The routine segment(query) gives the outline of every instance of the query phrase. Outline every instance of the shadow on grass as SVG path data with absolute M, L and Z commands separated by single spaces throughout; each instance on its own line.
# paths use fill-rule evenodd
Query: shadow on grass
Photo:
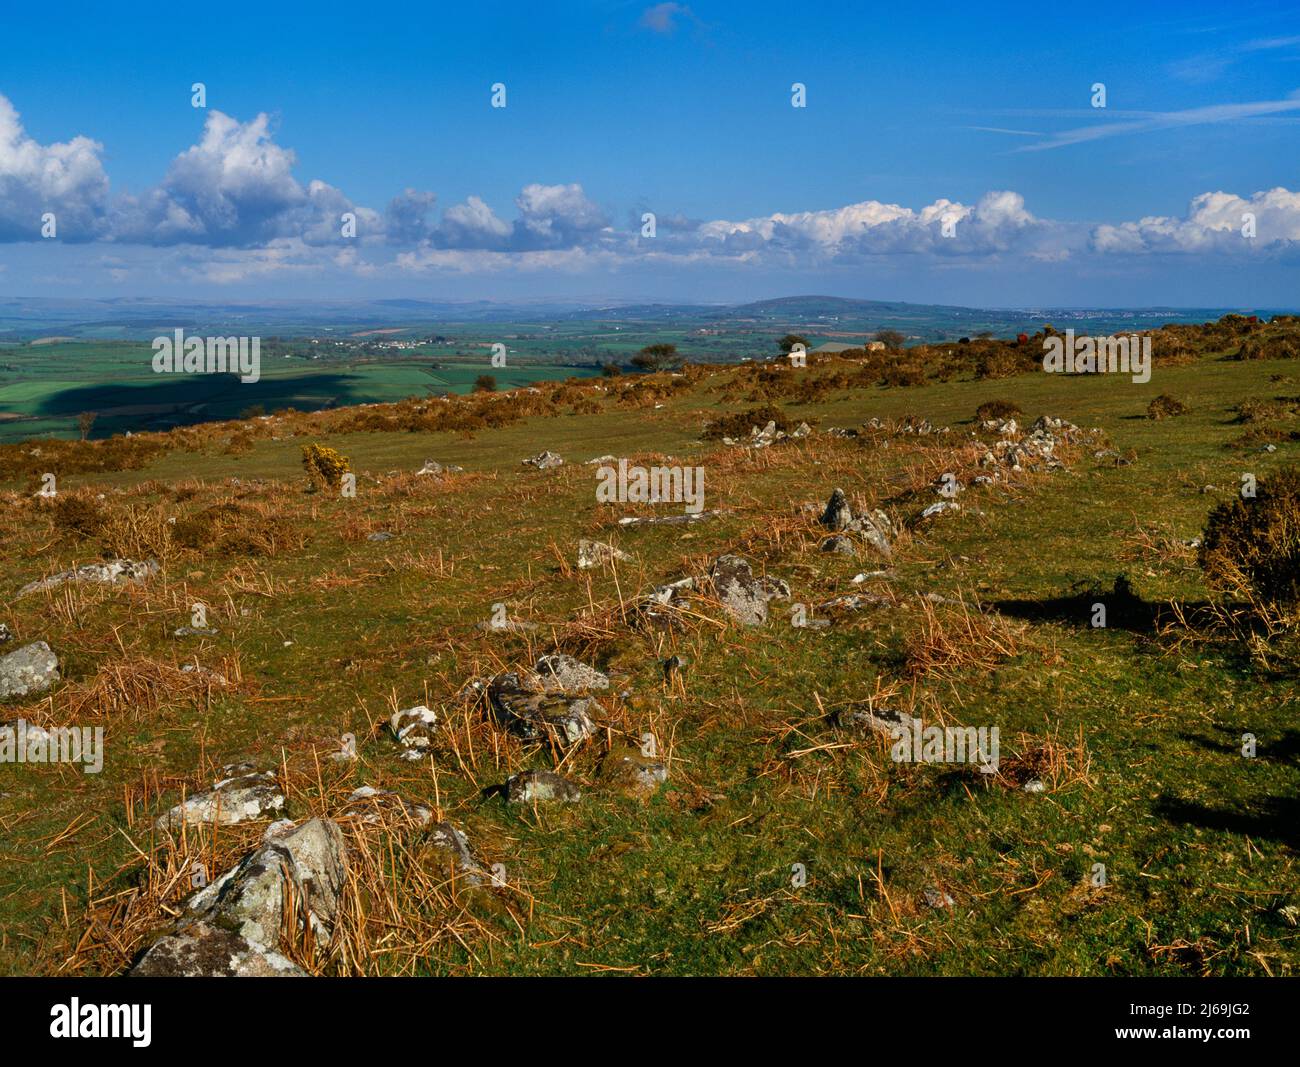
M 1094 583 L 1085 584 L 1066 595 L 1036 599 L 1013 599 L 994 601 L 991 605 L 998 613 L 1031 622 L 1058 622 L 1092 629 L 1098 616 L 1096 605 L 1105 607 L 1104 627 L 1143 634 L 1155 634 L 1161 622 L 1171 622 L 1177 617 L 1170 602 L 1146 601 L 1135 591 L 1126 576 L 1116 577 L 1111 591 L 1104 591 Z M 1210 610 L 1207 602 L 1180 603 L 1185 619 L 1199 619 Z
M 1188 801 L 1165 795 L 1156 800 L 1154 807 L 1156 815 L 1176 824 L 1273 840 L 1293 849 L 1300 848 L 1300 797 L 1264 797 L 1254 802 L 1249 810 L 1216 808 L 1198 802 Z

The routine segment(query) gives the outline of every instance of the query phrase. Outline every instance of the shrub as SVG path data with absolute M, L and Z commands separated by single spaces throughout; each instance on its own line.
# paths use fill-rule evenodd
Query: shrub
M 298 550 L 309 541 L 309 536 L 283 517 L 267 514 L 261 510 L 232 502 L 223 502 L 203 509 L 176 522 L 173 535 L 175 541 L 185 547 L 221 556 L 271 556 L 282 550 Z
M 343 475 L 351 470 L 349 460 L 333 448 L 313 443 L 302 446 L 302 460 L 304 468 L 314 484 L 337 490 L 342 482 Z
M 911 387 L 923 385 L 928 377 L 924 364 L 896 361 L 885 366 L 883 377 L 884 385 L 899 387 Z
M 493 375 L 485 374 L 477 376 L 472 387 L 475 392 L 495 392 L 497 388 L 497 383 L 496 379 Z
M 1248 336 L 1244 339 L 1235 358 L 1239 360 L 1278 359 L 1289 359 L 1300 358 L 1300 334 L 1288 331 L 1281 333 L 1259 334 Z
M 995 399 L 983 403 L 978 406 L 975 413 L 975 420 L 980 423 L 990 420 L 1004 420 L 1023 413 L 1019 405 L 1012 401 L 1001 399 Z
M 59 494 L 50 505 L 51 516 L 56 527 L 63 531 L 74 533 L 82 537 L 95 537 L 103 530 L 106 519 L 105 509 L 94 499 L 84 494 Z
M 1162 394 L 1151 401 L 1147 408 L 1147 417 L 1154 420 L 1158 420 L 1169 417 L 1174 417 L 1185 414 L 1188 410 L 1185 404 L 1168 394 Z
M 1292 605 L 1300 601 L 1300 468 L 1288 467 L 1258 480 L 1254 497 L 1237 496 L 1215 507 L 1208 515 L 1198 559 L 1211 588 L 1254 594 L 1267 603 Z
M 795 426 L 780 408 L 774 405 L 767 404 L 743 412 L 721 417 L 707 423 L 702 436 L 706 439 L 712 439 L 749 437 L 752 427 L 764 428 L 769 422 L 775 422 L 777 430 L 788 431 Z

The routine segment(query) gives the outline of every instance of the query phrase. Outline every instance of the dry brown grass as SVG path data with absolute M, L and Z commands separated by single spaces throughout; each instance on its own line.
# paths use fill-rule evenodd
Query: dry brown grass
M 955 604 L 937 604 L 921 596 L 916 602 L 920 624 L 907 635 L 905 646 L 905 671 L 909 677 L 928 676 L 952 677 L 966 671 L 987 671 L 1024 652 L 1027 647 L 1027 627 L 973 607 L 963 599 Z

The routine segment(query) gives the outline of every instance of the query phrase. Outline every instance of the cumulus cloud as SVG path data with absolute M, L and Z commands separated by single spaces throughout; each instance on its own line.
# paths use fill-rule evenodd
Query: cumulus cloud
M 414 244 L 427 239 L 431 231 L 430 215 L 437 200 L 435 193 L 407 188 L 403 193 L 391 200 L 386 213 L 385 228 L 388 241 L 399 244 Z
M 253 247 L 281 238 L 296 237 L 313 244 L 328 243 L 338 238 L 344 212 L 356 213 L 359 232 L 381 228 L 377 213 L 356 206 L 339 190 L 317 179 L 304 186 L 292 175 L 296 154 L 273 141 L 269 117 L 264 113 L 245 123 L 214 109 L 208 113 L 200 141 L 176 157 L 160 184 L 139 197 L 124 196 L 114 207 L 113 237 L 126 242 L 162 245 L 185 243 L 223 247 Z
M 1042 244 L 1073 239 L 1067 229 L 1034 217 L 1025 207 L 1023 197 L 1012 191 L 986 193 L 973 207 L 944 198 L 918 209 L 871 200 L 833 209 L 789 214 L 779 213 L 739 222 L 719 220 L 701 224 L 693 235 L 701 245 L 724 255 L 754 256 L 765 253 L 791 257 L 810 256 L 825 262 L 858 257 L 897 254 L 973 255 L 1006 252 L 1017 250 L 1033 251 Z
M 991 191 L 969 204 L 942 196 L 917 207 L 871 200 L 810 211 L 778 212 L 739 220 L 689 218 L 665 206 L 642 205 L 616 230 L 607 211 L 577 183 L 527 183 L 504 215 L 473 194 L 436 215 L 437 194 L 407 187 L 380 212 L 360 205 L 328 181 L 297 178 L 295 152 L 277 143 L 269 117 L 261 113 L 246 123 L 216 110 L 208 111 L 198 142 L 175 157 L 157 185 L 136 196 L 111 197 L 98 143 L 82 135 L 60 144 L 40 145 L 26 133 L 12 104 L 0 95 L 0 241 L 39 241 L 41 214 L 55 212 L 61 241 L 101 240 L 122 250 L 174 248 L 168 261 L 180 275 L 220 281 L 328 268 L 362 275 L 384 270 L 615 270 L 636 263 L 848 267 L 888 256 L 930 257 L 937 262 L 1058 261 L 1078 257 L 1161 253 L 1253 255 L 1300 249 L 1300 194 L 1281 187 L 1246 195 L 1209 191 L 1192 199 L 1186 214 L 1089 225 L 1037 217 L 1015 190 Z M 641 238 L 640 213 L 648 208 L 657 215 L 657 236 Z M 343 236 L 343 217 L 355 216 L 356 238 Z M 1254 239 L 1242 234 L 1248 215 L 1254 218 Z
M 499 218 L 483 200 L 472 195 L 465 203 L 453 206 L 445 211 L 438 232 L 438 243 L 442 248 L 459 249 L 473 249 L 503 251 L 508 248 L 511 231 L 511 226 Z
M 1286 250 L 1300 243 L 1300 193 L 1279 187 L 1255 193 L 1248 198 L 1220 191 L 1203 193 L 1192 199 L 1186 217 L 1149 216 L 1136 221 L 1099 225 L 1093 230 L 1091 244 L 1094 251 L 1117 254 L 1183 253 L 1248 254 L 1254 252 Z M 1254 237 L 1247 236 L 1249 220 L 1253 218 Z
M 54 213 L 58 238 L 65 241 L 91 241 L 103 232 L 109 185 L 101 160 L 102 145 L 81 135 L 66 142 L 42 145 L 26 134 L 17 111 L 7 97 L 0 95 L 0 241 L 24 241 L 40 239 L 43 214 Z

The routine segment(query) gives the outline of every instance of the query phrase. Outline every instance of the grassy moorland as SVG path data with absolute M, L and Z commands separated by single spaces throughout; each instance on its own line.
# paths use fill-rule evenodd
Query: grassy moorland
M 418 827 L 345 825 L 357 878 L 330 951 L 287 951 L 316 973 L 1293 975 L 1300 971 L 1300 736 L 1295 631 L 1265 631 L 1204 582 L 1193 545 L 1217 501 L 1297 460 L 1297 359 L 1240 359 L 1235 331 L 1189 330 L 1144 386 L 1121 376 L 1064 377 L 988 359 L 880 369 L 848 357 L 807 367 L 688 368 L 686 373 L 543 385 L 541 390 L 204 425 L 122 441 L 4 446 L 4 621 L 20 643 L 45 639 L 60 657 L 63 680 L 46 696 L 4 706 L 3 719 L 105 726 L 105 768 L 0 766 L 0 970 L 10 973 L 120 973 L 187 896 L 186 863 L 223 871 L 258 841 L 265 821 L 166 837 L 152 822 L 183 790 L 210 785 L 214 767 L 245 759 L 278 771 L 290 816 L 337 815 L 358 784 L 392 789 L 463 828 L 482 863 L 503 865 L 499 887 L 467 889 Z M 462 693 L 467 681 L 526 666 L 560 648 L 610 673 L 596 735 L 571 749 L 519 741 Z M 820 628 L 791 626 L 790 605 L 774 601 L 767 624 L 745 628 L 703 597 L 672 630 L 636 629 L 624 609 L 652 586 L 702 572 L 723 552 L 741 554 L 807 606 L 866 591 L 873 602 Z M 1000 728 L 1001 770 L 892 761 L 887 740 L 832 725 L 833 712 L 865 701 L 935 722 Z M 619 527 L 619 517 L 680 511 L 680 505 L 599 505 L 590 458 L 611 453 L 642 464 L 698 464 L 713 518 L 688 525 Z M 980 456 L 999 435 L 974 418 L 977 406 L 996 400 L 1102 432 L 1086 444 L 1061 445 L 1059 470 L 1029 466 L 978 486 Z M 893 559 L 823 553 L 818 512 L 836 486 L 895 520 Z M 162 573 L 145 584 L 59 587 L 16 599 L 19 586 L 70 565 L 114 556 L 157 559 Z M 702 435 L 708 422 L 770 404 L 814 433 L 755 450 Z M 670 777 L 649 798 L 629 799 L 607 785 L 606 756 L 650 732 Z M 578 804 L 509 806 L 491 789 L 525 767 L 555 767 L 584 788 Z M 424 703 L 441 719 L 428 759 L 404 762 L 386 723 L 394 709 Z M 310 442 L 338 449 L 356 474 L 356 498 L 306 486 L 301 449 Z M 574 565 L 579 538 L 613 542 L 632 559 L 586 571 Z M 964 483 L 960 511 L 919 521 L 946 471 Z M 201 602 L 216 636 L 172 637 Z M 1183 401 L 1185 414 L 1152 420 L 1147 405 L 1162 393 Z M 531 630 L 483 631 L 497 603 Z M 543 448 L 565 457 L 557 470 L 520 465 Z M 331 761 L 345 732 L 358 738 L 358 761 Z M 666 682 L 661 662 L 676 653 L 688 661 L 678 681 Z M 59 477 L 54 501 L 33 497 L 45 470 Z M 417 476 L 428 458 L 464 470 Z M 1109 606 L 1107 627 L 1090 625 L 1095 602 Z M 919 418 L 948 433 L 905 433 Z M 1254 758 L 1240 754 L 1244 733 L 1258 739 Z

